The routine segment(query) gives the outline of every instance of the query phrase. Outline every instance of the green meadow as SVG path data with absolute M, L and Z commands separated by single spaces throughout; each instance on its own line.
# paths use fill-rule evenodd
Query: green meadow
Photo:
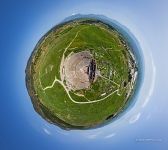
M 135 82 L 133 79 L 133 74 L 130 74 L 131 70 L 136 68 L 134 60 L 130 54 L 130 48 L 122 35 L 118 31 L 113 28 L 111 28 L 101 21 L 90 19 L 77 19 L 79 20 L 74 20 L 55 27 L 46 34 L 36 47 L 30 59 L 26 69 L 26 82 L 29 93 L 35 109 L 42 117 L 48 121 L 65 129 L 85 129 L 95 127 L 113 118 L 124 109 L 133 91 Z M 61 80 L 60 71 L 61 60 L 65 57 L 65 58 L 71 53 L 76 53 L 87 50 L 92 54 L 95 60 L 100 74 L 95 82 L 91 86 L 89 89 L 85 89 L 74 91 L 67 91 L 65 82 Z

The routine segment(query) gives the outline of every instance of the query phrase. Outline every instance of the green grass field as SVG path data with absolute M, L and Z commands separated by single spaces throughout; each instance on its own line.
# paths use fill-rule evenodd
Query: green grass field
M 123 110 L 131 95 L 136 81 L 135 74 L 136 63 L 132 60 L 134 60 L 130 54 L 130 48 L 122 35 L 116 30 L 110 28 L 102 22 L 91 19 L 80 19 L 78 20 L 71 21 L 53 29 L 45 35 L 35 48 L 35 53 L 32 54 L 26 69 L 27 87 L 35 109 L 41 116 L 50 122 L 55 124 L 63 128 L 80 128 L 78 129 L 94 127 L 104 122 L 110 118 L 109 116 L 115 117 L 120 112 Z M 90 89 L 85 89 L 74 91 L 67 91 L 65 82 L 61 80 L 60 71 L 61 60 L 66 57 L 71 53 L 77 53 L 85 50 L 89 51 L 94 57 L 97 63 L 97 67 L 102 76 L 98 76 L 96 82 L 91 85 Z

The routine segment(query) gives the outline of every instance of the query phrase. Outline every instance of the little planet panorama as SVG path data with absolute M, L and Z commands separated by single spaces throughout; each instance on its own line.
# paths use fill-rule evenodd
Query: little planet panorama
M 66 20 L 49 30 L 39 41 L 36 45 L 28 61 L 26 68 L 26 85 L 35 111 L 43 118 L 47 121 L 66 130 L 77 129 L 89 129 L 102 126 L 110 120 L 112 120 L 125 110 L 132 98 L 137 80 L 138 73 L 138 66 L 133 52 L 134 50 L 131 45 L 125 37 L 123 33 L 114 26 L 105 22 L 99 18 L 84 16 L 82 17 L 74 18 Z

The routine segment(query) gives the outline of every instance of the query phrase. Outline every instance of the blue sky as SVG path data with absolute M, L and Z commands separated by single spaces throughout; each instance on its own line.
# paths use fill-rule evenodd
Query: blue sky
M 106 149 L 139 149 L 168 150 L 168 112 L 167 105 L 168 95 L 167 97 L 168 82 L 167 78 L 168 74 L 168 70 L 166 66 L 168 65 L 168 43 L 167 45 L 168 37 L 168 15 L 168 1 L 164 0 L 84 0 L 86 1 L 74 0 L 35 0 L 24 1 L 18 0 L 0 0 L 0 49 L 1 53 L 0 66 L 0 77 L 1 81 L 0 92 L 1 107 L 0 112 L 0 149 L 5 150 L 18 149 L 16 150 L 25 149 L 31 150 L 38 149 L 52 149 L 56 150 L 63 149 L 85 149 L 83 150 L 95 149 L 99 150 Z M 89 14 L 102 14 L 108 17 L 116 20 L 128 28 L 137 39 L 141 47 L 145 62 L 145 78 L 139 96 L 135 105 L 128 113 L 119 120 L 113 123 L 99 129 L 84 131 L 65 131 L 47 123 L 36 113 L 33 108 L 25 86 L 25 75 L 24 71 L 26 66 L 27 61 L 35 45 L 41 37 L 52 27 L 62 21 L 66 17 L 76 13 Z

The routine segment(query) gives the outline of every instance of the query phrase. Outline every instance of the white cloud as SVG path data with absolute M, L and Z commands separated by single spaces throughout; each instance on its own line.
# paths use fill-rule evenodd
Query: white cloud
M 44 128 L 43 127 L 44 132 L 49 135 L 51 135 L 51 133 L 48 129 Z
M 132 124 L 134 123 L 140 118 L 141 114 L 139 113 L 130 118 L 129 123 Z
M 107 138 L 105 139 L 113 137 L 117 134 L 115 133 L 113 133 L 111 134 L 110 134 L 104 137 L 105 138 Z

